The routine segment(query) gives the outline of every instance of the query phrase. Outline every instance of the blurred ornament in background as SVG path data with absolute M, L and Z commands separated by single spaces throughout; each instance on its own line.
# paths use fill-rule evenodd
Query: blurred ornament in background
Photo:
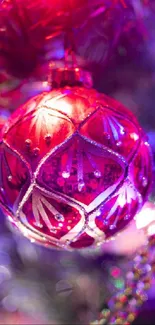
M 0 201 L 3 208 L 9 218 L 25 236 L 32 240 L 47 246 L 68 249 L 74 249 L 100 245 L 106 240 L 112 237 L 125 227 L 133 218 L 148 197 L 152 176 L 152 165 L 150 149 L 146 137 L 133 114 L 124 108 L 120 103 L 93 89 L 87 88 L 92 85 L 89 73 L 77 67 L 51 69 L 51 86 L 56 89 L 38 95 L 16 110 L 4 127 L 1 143 L 1 166 L 0 173 L 1 187 Z
M 64 32 L 69 26 L 70 21 L 69 17 L 70 13 L 70 1 L 47 1 L 37 0 L 33 1 L 27 0 L 10 0 L 3 3 L 0 12 L 0 66 L 2 66 L 12 75 L 19 78 L 26 78 L 30 76 L 35 76 L 37 69 L 47 61 L 58 58 L 62 59 L 64 55 L 63 48 L 64 36 Z M 131 15 L 132 9 L 125 5 L 125 0 L 114 1 L 112 0 L 108 1 L 98 0 L 89 1 L 85 0 L 83 1 L 80 0 L 76 1 L 72 1 L 72 26 L 74 29 L 74 35 L 77 40 L 75 49 L 76 53 L 88 60 L 88 52 L 90 52 L 89 56 L 90 62 L 96 61 L 95 55 L 100 52 L 102 53 L 102 61 L 106 61 L 112 53 L 112 49 L 116 46 L 120 35 L 123 31 L 126 23 Z M 53 51 L 56 39 L 61 45 L 57 48 L 57 52 Z M 93 53 L 91 48 L 92 40 L 95 45 Z M 101 60 L 99 56 L 99 61 Z

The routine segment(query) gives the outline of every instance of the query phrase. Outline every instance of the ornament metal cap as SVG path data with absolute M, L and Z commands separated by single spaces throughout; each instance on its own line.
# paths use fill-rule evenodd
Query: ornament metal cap
M 48 81 L 48 83 L 51 89 L 58 88 L 62 88 L 66 86 L 74 87 L 75 86 L 82 86 L 86 88 L 92 88 L 93 84 L 92 77 L 90 72 L 86 70 L 84 70 L 78 67 L 61 67 L 57 68 L 52 62 L 49 66 L 50 70 Z

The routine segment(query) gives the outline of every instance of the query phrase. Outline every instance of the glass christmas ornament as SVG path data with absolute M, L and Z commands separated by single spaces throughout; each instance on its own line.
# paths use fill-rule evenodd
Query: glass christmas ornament
M 38 243 L 51 247 L 69 249 L 76 249 L 99 245 L 111 238 L 126 226 L 133 218 L 148 197 L 152 175 L 152 167 L 150 149 L 145 135 L 133 114 L 116 101 L 92 89 L 88 89 L 84 85 L 90 85 L 91 80 L 88 75 L 79 69 L 73 68 L 71 69 L 59 69 L 55 71 L 54 85 L 57 89 L 37 95 L 13 113 L 3 129 L 0 146 L 1 157 L 0 162 L 0 199 L 1 205 L 8 217 L 25 236 Z

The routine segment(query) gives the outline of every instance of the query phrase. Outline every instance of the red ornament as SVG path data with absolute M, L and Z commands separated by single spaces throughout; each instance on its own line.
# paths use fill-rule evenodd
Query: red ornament
M 15 112 L 11 117 L 4 129 L 1 142 L 0 193 L 1 204 L 14 224 L 29 238 L 48 246 L 68 249 L 75 248 L 81 248 L 100 244 L 120 231 L 131 221 L 148 196 L 152 175 L 152 167 L 150 149 L 145 136 L 133 114 L 116 101 L 92 89 L 86 89 L 82 87 L 67 87 L 44 93 L 33 98 Z

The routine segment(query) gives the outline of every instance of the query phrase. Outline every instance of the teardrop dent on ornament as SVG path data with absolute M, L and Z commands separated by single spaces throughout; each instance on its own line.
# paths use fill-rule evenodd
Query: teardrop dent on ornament
M 105 226 L 106 225 L 107 227 L 108 223 L 108 220 L 104 220 L 103 222 Z
M 109 134 L 106 132 L 103 133 L 103 134 L 107 140 L 110 140 L 111 138 L 110 134 Z
M 84 190 L 85 184 L 83 180 L 80 180 L 78 184 L 78 191 L 81 192 L 82 192 L 83 188 Z
M 117 144 L 116 145 L 119 147 L 123 144 L 121 143 L 123 142 L 119 141 L 115 143 Z
M 42 224 L 38 222 L 34 222 L 34 224 L 36 227 L 43 228 L 43 225 Z
M 49 229 L 51 233 L 56 233 L 57 232 L 57 228 L 56 227 L 52 227 Z
M 39 154 L 40 152 L 40 149 L 36 147 L 36 148 L 33 149 L 33 154 L 36 158 Z
M 124 219 L 127 220 L 129 220 L 131 216 L 129 215 L 131 214 L 127 214 Z
M 148 185 L 148 181 L 146 177 L 143 177 L 142 180 L 142 186 L 145 187 Z
M 44 136 L 46 137 L 44 138 L 46 142 L 46 143 L 48 146 L 51 142 L 51 136 L 52 135 L 48 134 Z
M 94 172 L 94 176 L 97 178 L 100 178 L 101 176 L 101 172 L 99 170 L 95 170 Z
M 32 141 L 30 139 L 26 139 L 25 142 L 26 149 L 27 147 L 28 149 L 31 147 Z
M 145 187 L 148 185 L 148 181 L 146 177 L 142 175 L 144 174 L 140 173 L 139 174 L 139 180 L 144 188 Z
M 11 176 L 13 175 L 9 175 L 7 178 L 9 182 L 12 182 L 13 177 Z
M 67 171 L 63 171 L 62 173 L 62 177 L 66 179 L 70 177 L 70 173 Z
M 56 220 L 59 221 L 64 221 L 65 220 L 63 215 L 61 214 L 56 214 L 55 217 Z
M 111 225 L 109 226 L 110 230 L 114 230 L 116 228 L 116 224 Z
M 123 127 L 120 128 L 120 133 L 121 135 L 125 135 L 126 133 Z

